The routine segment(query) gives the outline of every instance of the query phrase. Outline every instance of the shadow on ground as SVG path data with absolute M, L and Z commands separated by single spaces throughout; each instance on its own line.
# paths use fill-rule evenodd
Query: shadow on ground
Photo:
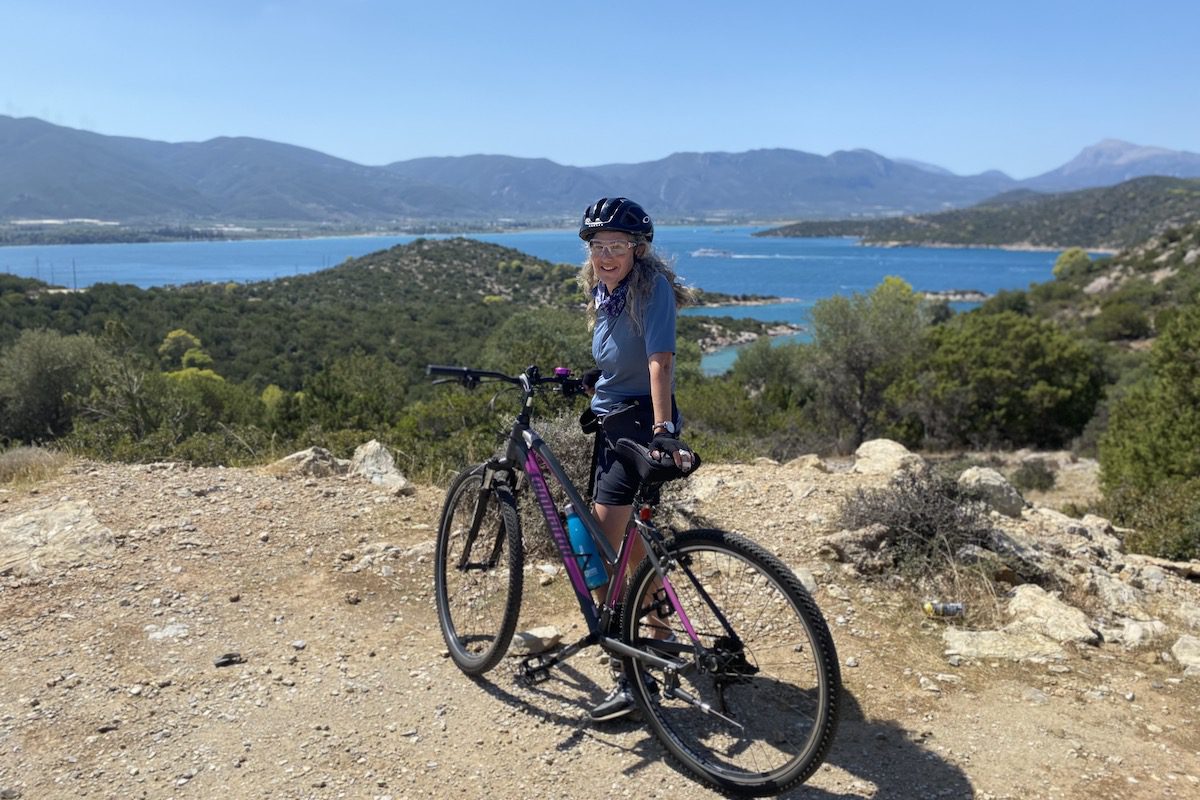
M 974 790 L 964 772 L 926 747 L 917 733 L 905 729 L 894 721 L 867 719 L 853 694 L 843 690 L 837 732 L 825 764 L 810 781 L 821 783 L 837 782 L 847 784 L 844 790 L 834 791 L 805 784 L 780 796 L 797 800 L 829 800 L 867 797 L 876 800 L 907 800 L 940 797 L 962 800 L 975 797 Z M 493 697 L 538 720 L 561 727 L 566 735 L 556 747 L 566 753 L 588 740 L 637 756 L 639 760 L 623 770 L 627 774 L 634 774 L 647 767 L 666 760 L 664 749 L 637 717 L 604 723 L 603 731 L 617 735 L 645 731 L 629 748 L 610 737 L 600 737 L 582 710 L 603 699 L 608 687 L 598 686 L 591 678 L 567 665 L 559 665 L 552 680 L 532 686 L 518 684 L 514 674 L 508 688 L 481 678 L 474 679 L 475 684 Z M 691 774 L 680 773 L 691 781 Z M 564 708 L 579 710 L 563 712 Z

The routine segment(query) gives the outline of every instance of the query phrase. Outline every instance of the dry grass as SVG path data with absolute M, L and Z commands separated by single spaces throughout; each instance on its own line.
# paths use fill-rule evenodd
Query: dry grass
M 0 453 L 0 485 L 7 484 L 22 486 L 36 484 L 56 475 L 71 458 L 64 453 L 37 447 L 22 446 Z

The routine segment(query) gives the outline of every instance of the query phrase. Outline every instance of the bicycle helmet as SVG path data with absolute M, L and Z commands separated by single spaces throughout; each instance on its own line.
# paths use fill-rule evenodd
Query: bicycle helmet
M 579 232 L 580 239 L 588 240 L 599 231 L 607 230 L 624 232 L 642 238 L 647 242 L 651 242 L 654 234 L 653 224 L 649 216 L 639 204 L 624 197 L 602 198 L 587 208 L 582 219 Z

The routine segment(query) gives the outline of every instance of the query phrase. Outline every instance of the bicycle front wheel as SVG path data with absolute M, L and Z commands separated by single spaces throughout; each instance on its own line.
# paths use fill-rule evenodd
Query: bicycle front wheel
M 440 627 L 452 660 L 466 674 L 479 675 L 488 671 L 502 659 L 509 646 L 517 625 L 523 585 L 523 553 L 519 519 L 514 498 L 507 486 L 482 486 L 486 468 L 481 465 L 461 473 L 451 482 L 439 523 L 435 559 L 435 596 Z
M 627 643 L 688 662 L 687 666 L 670 675 L 629 657 L 623 661 L 635 701 L 673 760 L 718 790 L 741 797 L 781 793 L 803 782 L 820 766 L 831 743 L 837 721 L 840 675 L 832 637 L 816 605 L 791 571 L 778 559 L 746 538 L 716 529 L 684 532 L 668 542 L 668 578 L 701 646 L 697 649 L 662 588 L 662 582 L 647 558 L 637 570 L 626 594 L 622 632 Z

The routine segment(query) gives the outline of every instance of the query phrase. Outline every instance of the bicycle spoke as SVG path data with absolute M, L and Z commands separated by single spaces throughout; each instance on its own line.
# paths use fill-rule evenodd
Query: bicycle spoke
M 435 588 L 439 620 L 451 657 L 459 667 L 469 674 L 481 674 L 496 664 L 507 648 L 516 626 L 522 584 L 519 522 L 511 495 L 501 486 L 482 491 L 483 468 L 475 468 L 460 475 L 451 485 L 439 527 L 435 571 Z
M 630 589 L 626 631 L 631 640 L 653 648 L 651 639 L 661 636 L 664 623 L 680 643 L 678 659 L 692 663 L 674 676 L 654 675 L 662 690 L 654 693 L 643 665 L 628 659 L 639 704 L 670 753 L 687 768 L 732 794 L 752 795 L 778 791 L 802 781 L 821 763 L 836 721 L 837 667 L 828 631 L 810 599 L 789 571 L 763 550 L 741 538 L 713 530 L 681 534 L 672 545 L 678 564 L 668 577 L 691 622 L 702 650 L 697 651 L 674 615 L 662 620 L 662 601 L 653 597 L 657 577 L 648 562 L 639 568 Z

